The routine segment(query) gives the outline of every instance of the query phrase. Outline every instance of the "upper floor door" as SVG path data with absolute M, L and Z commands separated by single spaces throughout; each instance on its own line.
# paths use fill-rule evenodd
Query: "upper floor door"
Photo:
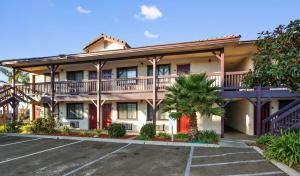
M 185 74 L 189 74 L 190 72 L 190 64 L 184 64 L 180 65 L 177 65 L 177 74 L 180 75 Z

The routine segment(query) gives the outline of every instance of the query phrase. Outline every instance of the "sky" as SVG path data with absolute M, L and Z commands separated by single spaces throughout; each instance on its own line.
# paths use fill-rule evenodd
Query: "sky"
M 189 0 L 152 0 L 154 1 L 107 0 L 0 0 L 0 60 L 7 59 L 11 59 L 48 56 L 62 54 L 81 53 L 84 45 L 103 33 L 116 37 L 127 42 L 133 47 L 148 45 L 196 40 L 215 37 L 219 37 L 227 35 L 242 35 L 242 40 L 257 39 L 257 33 L 266 30 L 271 30 L 280 24 L 286 24 L 291 20 L 300 19 L 300 0 Z

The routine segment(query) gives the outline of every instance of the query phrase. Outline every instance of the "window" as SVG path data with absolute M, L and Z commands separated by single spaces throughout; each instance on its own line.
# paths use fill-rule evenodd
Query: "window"
M 105 79 L 111 79 L 112 75 L 112 70 L 110 69 L 108 70 L 102 70 L 102 78 Z M 96 80 L 98 76 L 98 75 L 97 71 L 89 71 L 89 80 Z
M 137 67 L 126 67 L 124 68 L 118 68 L 117 71 L 117 78 L 133 78 L 137 77 Z
M 168 119 L 168 115 L 167 113 L 163 113 L 161 108 L 159 107 L 161 106 L 158 106 L 156 116 L 158 120 L 166 120 Z M 147 121 L 152 121 L 153 119 L 153 110 L 152 106 L 148 103 L 147 104 Z
M 44 76 L 44 82 L 51 82 L 51 74 L 49 73 L 45 73 Z M 56 72 L 54 77 L 54 81 L 56 82 L 59 81 L 59 73 Z
M 83 71 L 69 71 L 71 72 L 67 72 L 67 80 L 69 80 L 78 81 L 83 80 L 84 75 L 83 77 Z
M 117 71 L 117 78 L 136 78 L 137 76 L 137 67 L 126 67 L 124 68 L 118 68 Z M 118 84 L 136 84 L 136 79 L 128 79 L 130 80 L 126 80 L 118 81 Z
M 118 103 L 117 106 L 118 115 L 118 119 L 137 119 L 137 103 Z
M 167 64 L 163 65 L 157 65 L 156 70 L 157 73 L 155 74 L 159 76 L 162 75 L 170 75 L 170 64 Z M 153 69 L 152 65 L 149 65 L 147 69 L 147 75 L 149 76 L 153 76 Z
M 97 75 L 97 71 L 89 71 L 89 80 L 96 80 L 98 76 Z
M 67 119 L 83 119 L 83 104 L 81 103 L 68 103 L 67 106 Z

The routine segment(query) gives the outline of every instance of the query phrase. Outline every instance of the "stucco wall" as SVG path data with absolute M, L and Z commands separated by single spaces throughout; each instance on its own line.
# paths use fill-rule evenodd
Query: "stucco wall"
M 239 100 L 232 102 L 226 106 L 225 123 L 225 125 L 247 134 L 250 135 L 254 135 L 254 111 L 253 106 L 249 101 L 245 100 Z

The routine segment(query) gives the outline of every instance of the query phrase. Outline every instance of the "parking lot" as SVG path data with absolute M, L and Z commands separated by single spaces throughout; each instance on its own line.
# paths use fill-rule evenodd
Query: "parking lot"
M 254 150 L 250 148 L 212 148 L 190 147 L 163 146 L 153 145 L 126 144 L 68 140 L 15 137 L 2 135 L 0 138 L 0 175 L 85 175 L 122 175 L 126 176 L 151 175 L 195 175 L 199 176 L 203 175 L 207 176 L 212 175 L 286 175 L 277 168 L 264 159 Z

